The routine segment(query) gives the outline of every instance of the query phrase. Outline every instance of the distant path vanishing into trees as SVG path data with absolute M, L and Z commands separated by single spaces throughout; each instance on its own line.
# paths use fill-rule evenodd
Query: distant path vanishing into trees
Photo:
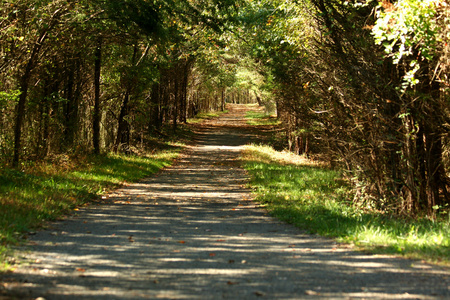
M 293 299 L 439 299 L 450 298 L 449 268 L 431 266 L 415 261 L 384 256 L 367 255 L 338 245 L 331 240 L 312 235 L 273 219 L 251 199 L 251 191 L 246 188 L 247 179 L 237 160 L 242 146 L 250 139 L 243 117 L 247 106 L 230 106 L 230 112 L 199 127 L 197 145 L 190 147 L 175 164 L 155 176 L 134 184 L 130 184 L 110 194 L 105 204 L 81 209 L 76 216 L 54 224 L 52 228 L 30 236 L 28 244 L 21 254 L 24 260 L 15 271 L 3 276 L 0 287 L 0 299 L 97 299 Z

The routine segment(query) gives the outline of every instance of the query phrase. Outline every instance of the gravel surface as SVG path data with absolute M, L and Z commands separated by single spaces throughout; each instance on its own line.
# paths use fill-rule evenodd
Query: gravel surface
M 55 224 L 49 229 L 30 236 L 27 247 L 20 249 L 20 263 L 14 272 L 3 276 L 0 288 L 0 299 L 119 299 L 389 299 L 450 299 L 450 272 L 448 268 L 433 266 L 416 261 L 384 256 L 367 255 L 336 244 L 334 241 L 311 235 L 273 219 L 251 199 L 251 193 L 246 187 L 247 177 L 237 162 L 241 147 L 251 137 L 241 130 L 243 110 L 236 106 L 217 121 L 206 123 L 198 136 L 197 146 L 191 146 L 173 166 L 152 177 L 135 184 L 130 184 L 110 194 L 105 204 L 80 209 L 76 216 Z

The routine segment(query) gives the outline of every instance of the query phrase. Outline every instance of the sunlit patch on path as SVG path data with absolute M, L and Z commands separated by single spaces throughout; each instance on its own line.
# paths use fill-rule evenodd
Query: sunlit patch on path
M 56 224 L 52 229 L 40 232 L 30 238 L 28 247 L 22 253 L 25 263 L 21 264 L 14 273 L 3 276 L 1 292 L 32 299 L 41 296 L 47 299 L 288 299 L 321 298 L 346 299 L 441 299 L 450 297 L 449 269 L 433 267 L 409 260 L 365 255 L 337 245 L 332 241 L 310 235 L 270 218 L 251 198 L 250 190 L 246 188 L 246 174 L 239 166 L 237 160 L 241 147 L 249 138 L 238 129 L 242 123 L 242 111 L 232 110 L 218 121 L 209 123 L 199 135 L 198 144 L 190 147 L 177 163 L 156 176 L 135 184 L 131 184 L 109 195 L 108 204 L 90 207 L 80 211 L 76 217 Z

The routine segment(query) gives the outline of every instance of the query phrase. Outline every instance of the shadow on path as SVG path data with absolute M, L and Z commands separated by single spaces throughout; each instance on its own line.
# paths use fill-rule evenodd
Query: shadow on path
M 34 299 L 39 296 L 49 299 L 298 299 L 312 298 L 343 299 L 450 299 L 449 269 L 434 267 L 410 260 L 366 255 L 337 246 L 333 241 L 310 235 L 270 218 L 251 198 L 250 190 L 246 189 L 246 174 L 237 164 L 240 147 L 250 138 L 234 128 L 224 126 L 229 123 L 239 124 L 242 113 L 233 111 L 222 117 L 219 126 L 210 125 L 199 134 L 198 145 L 191 147 L 175 165 L 156 176 L 118 190 L 108 198 L 109 204 L 82 209 L 76 217 L 55 224 L 52 230 L 42 231 L 31 237 L 27 249 L 22 249 L 22 257 L 25 261 L 12 273 L 3 278 L 3 293 L 23 298 Z

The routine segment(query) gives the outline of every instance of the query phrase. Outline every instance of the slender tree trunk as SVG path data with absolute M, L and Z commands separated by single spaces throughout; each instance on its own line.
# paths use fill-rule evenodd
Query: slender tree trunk
M 121 108 L 118 120 L 118 128 L 114 150 L 116 152 L 121 150 L 120 147 L 125 147 L 125 152 L 129 154 L 130 138 L 130 125 L 126 118 L 129 114 L 130 110 L 129 106 L 129 102 L 130 96 L 134 88 L 134 78 L 131 78 L 131 74 L 125 74 L 130 78 L 126 78 L 125 82 L 126 82 L 124 99 Z M 137 43 L 135 43 L 134 48 L 133 55 L 131 60 L 131 64 L 135 67 L 137 56 L 138 50 Z
M 48 153 L 48 146 L 50 119 L 50 96 L 51 92 L 49 86 L 49 81 L 45 85 L 44 90 L 40 104 L 40 127 L 38 139 L 37 144 L 36 155 L 39 159 L 45 157 Z
M 446 189 L 442 179 L 445 173 L 443 166 L 442 159 L 442 145 L 441 138 L 437 130 L 431 130 L 427 127 L 424 132 L 426 132 L 425 137 L 426 150 L 427 154 L 426 157 L 427 181 L 427 207 L 429 214 L 432 214 L 434 206 L 442 204 L 440 200 L 440 188 Z
M 129 125 L 126 119 L 125 120 L 126 117 L 129 113 L 129 104 L 128 106 L 130 95 L 128 89 L 125 94 L 120 113 L 119 115 L 118 128 L 114 150 L 115 152 L 120 151 L 123 146 L 126 153 L 128 153 L 129 147 L 129 140 L 130 134 L 129 129 Z
M 78 121 L 79 90 L 79 86 L 77 89 L 76 81 L 79 85 L 80 79 L 75 77 L 79 69 L 79 64 L 78 59 L 69 66 L 69 73 L 67 79 L 66 88 L 65 95 L 66 93 L 67 102 L 64 108 L 64 143 L 65 147 L 70 148 L 72 147 L 74 143 L 76 130 Z
M 150 100 L 150 114 L 149 131 L 151 132 L 155 131 L 160 130 L 162 123 L 161 125 L 160 109 L 161 111 L 160 102 L 160 87 L 161 89 L 160 83 L 156 83 L 152 86 L 152 90 Z
M 20 90 L 21 92 L 18 103 L 16 106 L 16 114 L 14 136 L 14 148 L 13 167 L 17 167 L 19 163 L 20 158 L 21 146 L 21 142 L 22 128 L 25 112 L 25 106 L 28 92 L 29 82 L 31 75 L 31 68 L 27 68 L 26 72 L 23 75 L 21 79 Z
M 225 88 L 222 88 L 221 91 L 221 111 L 225 111 L 226 104 L 225 97 Z
M 28 94 L 29 84 L 34 66 L 36 57 L 37 57 L 47 36 L 47 30 L 45 30 L 38 39 L 34 46 L 30 57 L 26 66 L 23 74 L 20 79 L 20 93 L 19 100 L 16 106 L 16 114 L 14 134 L 14 146 L 13 167 L 17 167 L 20 159 L 22 127 L 25 114 L 25 108 L 27 96 Z
M 17 167 L 19 163 L 20 158 L 21 146 L 21 141 L 22 129 L 25 113 L 26 101 L 33 68 L 34 69 L 36 60 L 48 35 L 48 32 L 56 25 L 59 18 L 66 10 L 59 9 L 53 14 L 51 22 L 44 27 L 41 33 L 38 37 L 31 51 L 31 54 L 26 66 L 24 72 L 20 78 L 19 82 L 20 88 L 20 93 L 19 100 L 16 106 L 16 116 L 14 130 L 14 146 L 13 161 L 12 163 L 13 167 Z
M 179 80 L 177 75 L 173 74 L 174 86 L 174 94 L 173 113 L 172 117 L 173 121 L 173 131 L 176 131 L 177 129 L 177 123 L 178 119 L 180 96 L 179 98 L 180 93 L 179 88 Z
M 184 72 L 183 76 L 181 102 L 182 103 L 181 110 L 181 122 L 186 123 L 187 123 L 188 105 L 187 101 L 188 97 L 188 83 L 189 79 L 190 65 L 191 65 L 189 61 L 185 62 Z
M 263 106 L 262 100 L 260 96 L 258 95 L 256 91 L 254 91 L 254 94 L 256 98 L 257 102 L 259 106 Z
M 100 154 L 100 124 L 101 120 L 100 103 L 100 84 L 102 52 L 102 40 L 100 37 L 98 40 L 97 46 L 95 50 L 94 73 L 94 101 L 93 124 L 93 145 L 95 154 Z

